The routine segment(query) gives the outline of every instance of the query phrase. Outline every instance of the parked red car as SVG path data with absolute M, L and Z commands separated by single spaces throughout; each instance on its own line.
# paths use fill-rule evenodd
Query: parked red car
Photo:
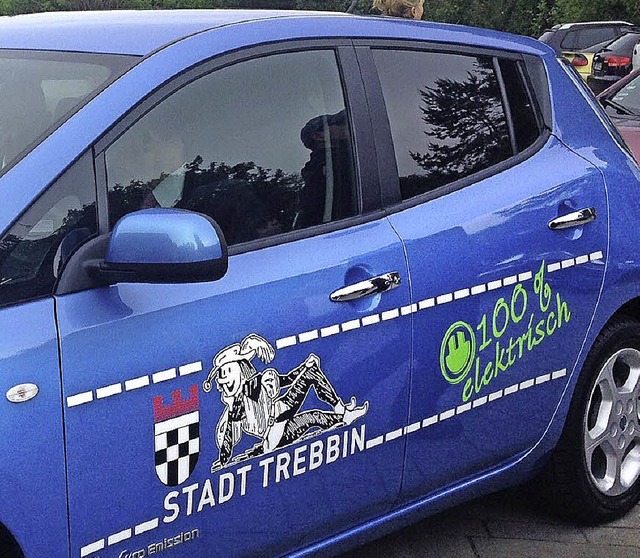
M 629 74 L 601 93 L 597 97 L 616 126 L 625 141 L 635 156 L 640 162 L 640 67 Z

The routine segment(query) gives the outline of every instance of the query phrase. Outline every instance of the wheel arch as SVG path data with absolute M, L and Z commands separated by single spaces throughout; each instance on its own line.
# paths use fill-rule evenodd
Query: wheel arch
M 0 523 L 0 555 L 4 558 L 25 558 L 23 551 L 15 538 L 9 529 L 2 523 Z
M 622 317 L 627 317 L 632 318 L 639 322 L 640 322 L 640 297 L 632 299 L 626 303 L 615 312 L 609 319 L 607 323 L 609 323 L 613 320 Z M 607 324 L 602 328 L 606 327 Z

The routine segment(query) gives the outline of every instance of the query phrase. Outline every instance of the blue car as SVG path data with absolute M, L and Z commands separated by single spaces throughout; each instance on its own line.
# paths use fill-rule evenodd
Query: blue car
M 397 19 L 282 11 L 156 11 L 46 14 L 0 18 L 0 306 L 1 410 L 0 555 L 4 558 L 110 558 L 332 555 L 454 504 L 539 476 L 559 513 L 588 522 L 613 519 L 636 505 L 640 491 L 640 169 L 600 108 L 573 71 L 538 41 L 482 30 Z

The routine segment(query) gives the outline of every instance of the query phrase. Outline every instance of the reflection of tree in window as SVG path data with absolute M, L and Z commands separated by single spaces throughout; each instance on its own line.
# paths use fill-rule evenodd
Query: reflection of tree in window
M 498 84 L 494 74 L 491 59 L 478 59 L 473 65 L 473 70 L 468 71 L 465 81 L 448 78 L 437 78 L 434 85 L 420 90 L 422 120 L 426 125 L 424 132 L 429 141 L 426 152 L 409 152 L 412 158 L 427 174 L 401 177 L 401 188 L 405 199 L 435 188 L 472 174 L 508 158 L 512 153 Z
M 180 182 L 176 199 L 170 206 L 199 212 L 212 217 L 222 228 L 227 242 L 231 245 L 291 230 L 296 215 L 297 199 L 304 184 L 299 173 L 286 173 L 280 169 L 266 169 L 250 161 L 231 165 L 221 162 L 213 162 L 204 167 L 202 157 L 198 156 L 191 162 L 184 165 L 179 176 Z M 166 206 L 154 197 L 154 190 L 169 177 L 169 173 L 163 173 L 158 177 L 146 182 L 134 179 L 128 185 L 116 184 L 109 190 L 110 221 L 112 225 L 122 216 L 137 209 Z
M 96 219 L 95 202 L 78 207 L 69 207 L 59 223 L 48 213 L 42 218 L 34 222 L 29 220 L 29 213 L 0 242 L 0 304 L 16 301 L 16 297 L 23 300 L 51 293 L 60 268 L 73 251 L 96 230 Z

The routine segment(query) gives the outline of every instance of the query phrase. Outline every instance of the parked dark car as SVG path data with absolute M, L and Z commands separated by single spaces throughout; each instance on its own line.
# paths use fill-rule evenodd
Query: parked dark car
M 549 45 L 559 54 L 563 51 L 581 51 L 599 43 L 612 40 L 618 37 L 628 28 L 633 27 L 633 25 L 626 22 L 617 21 L 615 22 L 593 22 L 571 23 L 555 25 L 550 29 L 545 31 L 539 40 Z
M 582 78 L 586 81 L 591 72 L 592 63 L 595 53 L 623 34 L 628 29 L 632 28 L 632 24 L 624 22 L 586 22 L 582 23 L 572 23 L 557 25 L 545 31 L 539 40 L 554 48 L 557 54 L 567 59 Z
M 631 72 L 634 48 L 640 39 L 640 28 L 635 28 L 633 32 L 627 32 L 617 39 L 613 41 L 594 56 L 592 65 L 591 74 L 587 78 L 587 83 L 594 93 L 598 94 L 606 89 L 614 83 Z
M 640 160 L 640 67 L 597 96 L 625 141 L 632 151 L 636 159 Z

